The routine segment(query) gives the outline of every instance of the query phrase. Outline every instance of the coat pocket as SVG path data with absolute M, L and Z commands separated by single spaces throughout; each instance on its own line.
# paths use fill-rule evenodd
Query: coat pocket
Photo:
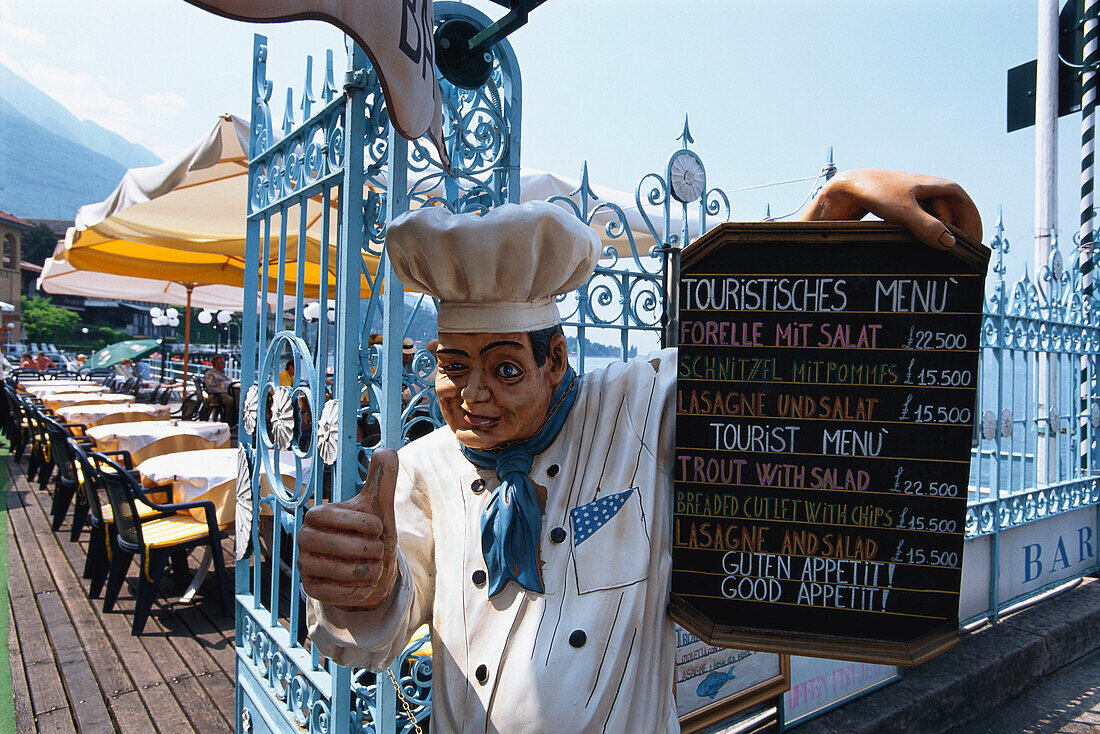
M 648 577 L 650 564 L 650 542 L 638 489 L 632 488 L 626 491 L 606 496 L 571 510 L 573 557 L 579 593 L 622 587 L 642 581 Z

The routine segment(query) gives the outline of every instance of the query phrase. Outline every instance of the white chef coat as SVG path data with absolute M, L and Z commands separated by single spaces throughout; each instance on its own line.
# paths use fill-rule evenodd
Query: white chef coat
M 547 493 L 540 549 L 545 594 L 536 594 L 511 582 L 496 597 L 488 599 L 480 529 L 482 511 L 498 480 L 493 469 L 478 469 L 462 455 L 453 433 L 446 426 L 402 448 L 395 506 L 401 578 L 389 604 L 375 611 L 350 613 L 311 600 L 311 639 L 323 654 L 345 665 L 381 670 L 399 654 L 416 628 L 427 621 L 431 625 L 433 661 L 432 726 L 433 732 L 679 732 L 673 695 L 674 630 L 667 612 L 670 583 L 670 503 L 677 351 L 669 349 L 647 358 L 582 375 L 576 401 L 558 437 L 534 462 L 529 477 Z

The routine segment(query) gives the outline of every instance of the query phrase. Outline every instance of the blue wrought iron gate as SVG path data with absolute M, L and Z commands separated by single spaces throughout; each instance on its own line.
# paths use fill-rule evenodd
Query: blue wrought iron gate
M 430 381 L 435 359 L 422 348 L 403 366 L 401 346 L 412 322 L 435 313 L 430 299 L 405 293 L 388 266 L 384 246 L 385 222 L 414 206 L 441 205 L 457 212 L 483 211 L 520 198 L 521 85 L 516 57 L 506 40 L 495 46 L 491 79 L 478 90 L 459 89 L 440 79 L 451 172 L 443 171 L 429 146 L 405 141 L 389 125 L 378 80 L 360 48 L 350 49 L 349 69 L 338 82 L 330 52 L 318 101 L 311 88 L 312 60 L 307 60 L 306 87 L 296 96 L 288 88 L 280 135 L 274 131 L 270 102 L 274 85 L 266 78 L 267 40 L 257 35 L 254 46 L 246 275 L 258 298 L 245 304 L 236 573 L 237 731 L 412 732 L 430 715 L 431 657 L 416 654 L 427 638 L 414 639 L 378 685 L 369 671 L 349 670 L 323 658 L 306 642 L 305 607 L 297 575 L 295 538 L 308 506 L 354 497 L 362 480 L 361 469 L 375 446 L 397 446 L 442 423 Z M 608 360 L 607 354 L 590 354 L 596 336 L 615 335 L 614 360 L 659 347 L 668 326 L 668 284 L 679 250 L 713 222 L 730 218 L 729 195 L 706 184 L 705 171 L 689 197 L 671 186 L 677 160 L 697 157 L 685 120 L 681 146 L 669 158 L 662 173 L 648 173 L 637 186 L 633 207 L 600 199 L 590 186 L 584 164 L 579 187 L 568 195 L 549 197 L 598 230 L 607 246 L 594 276 L 575 293 L 562 297 L 563 322 L 571 341 L 571 359 L 579 371 Z M 460 2 L 436 2 L 436 23 L 459 17 L 484 27 L 490 19 Z M 811 191 L 832 172 L 831 162 L 808 180 Z
M 392 680 L 336 665 L 311 649 L 306 639 L 305 605 L 297 573 L 295 538 L 306 510 L 315 503 L 351 498 L 361 485 L 360 469 L 375 446 L 399 446 L 410 436 L 442 423 L 427 379 L 435 362 L 423 349 L 403 370 L 401 348 L 407 327 L 420 311 L 435 309 L 429 299 L 409 300 L 387 264 L 384 243 L 385 223 L 411 206 L 440 203 L 456 211 L 475 211 L 518 199 L 520 84 L 517 61 L 507 41 L 495 46 L 492 78 L 479 90 L 458 89 L 443 81 L 445 132 L 453 170 L 448 176 L 427 146 L 405 141 L 390 127 L 378 79 L 360 48 L 349 49 L 349 70 L 338 82 L 330 51 L 318 101 L 312 90 L 312 61 L 308 60 L 305 87 L 296 98 L 289 88 L 281 134 L 276 134 L 269 105 L 274 85 L 266 77 L 267 40 L 257 35 L 254 48 L 245 280 L 258 296 L 245 304 L 238 498 L 236 586 L 237 732 L 410 732 L 430 714 L 431 657 L 414 654 L 426 640 L 414 640 L 392 668 Z M 460 3 L 436 2 L 436 23 L 459 16 L 485 27 L 490 19 Z M 383 338 L 380 345 L 371 336 L 376 327 Z M 294 120 L 295 102 L 304 119 Z

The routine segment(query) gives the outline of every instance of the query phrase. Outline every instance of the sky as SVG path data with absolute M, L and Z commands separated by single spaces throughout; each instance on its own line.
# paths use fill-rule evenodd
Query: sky
M 523 93 L 522 164 L 576 178 L 586 160 L 593 183 L 631 192 L 645 173 L 662 171 L 688 115 L 694 146 L 706 165 L 708 184 L 730 192 L 734 220 L 758 221 L 769 203 L 777 216 L 795 210 L 807 194 L 807 183 L 737 192 L 746 187 L 816 174 L 832 145 L 838 169 L 873 167 L 915 171 L 955 179 L 972 195 L 984 219 L 987 242 L 1001 206 L 1010 243 L 1010 276 L 1018 277 L 1033 254 L 1034 129 L 1005 133 L 1006 69 L 1036 57 L 1036 0 L 547 0 L 510 39 L 521 65 Z M 314 55 L 316 93 L 326 48 L 336 50 L 338 74 L 345 62 L 342 33 L 320 22 L 256 25 L 222 19 L 178 0 L 0 0 L 0 61 L 82 117 L 93 121 L 168 158 L 207 132 L 220 112 L 248 115 L 253 32 L 269 36 L 269 78 L 274 81 L 273 118 L 280 122 L 286 86 L 302 87 L 306 54 Z M 1078 221 L 1080 115 L 1059 121 L 1058 238 L 1067 253 Z M 504 10 L 484 0 L 471 3 L 496 19 Z

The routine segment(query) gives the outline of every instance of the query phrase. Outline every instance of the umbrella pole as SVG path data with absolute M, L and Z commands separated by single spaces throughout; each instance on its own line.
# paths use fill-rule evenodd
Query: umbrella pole
M 187 298 L 186 303 L 185 330 L 185 341 L 183 357 L 183 379 L 182 398 L 186 400 L 188 390 L 189 350 L 191 322 L 191 306 L 193 285 L 188 285 L 186 289 Z

